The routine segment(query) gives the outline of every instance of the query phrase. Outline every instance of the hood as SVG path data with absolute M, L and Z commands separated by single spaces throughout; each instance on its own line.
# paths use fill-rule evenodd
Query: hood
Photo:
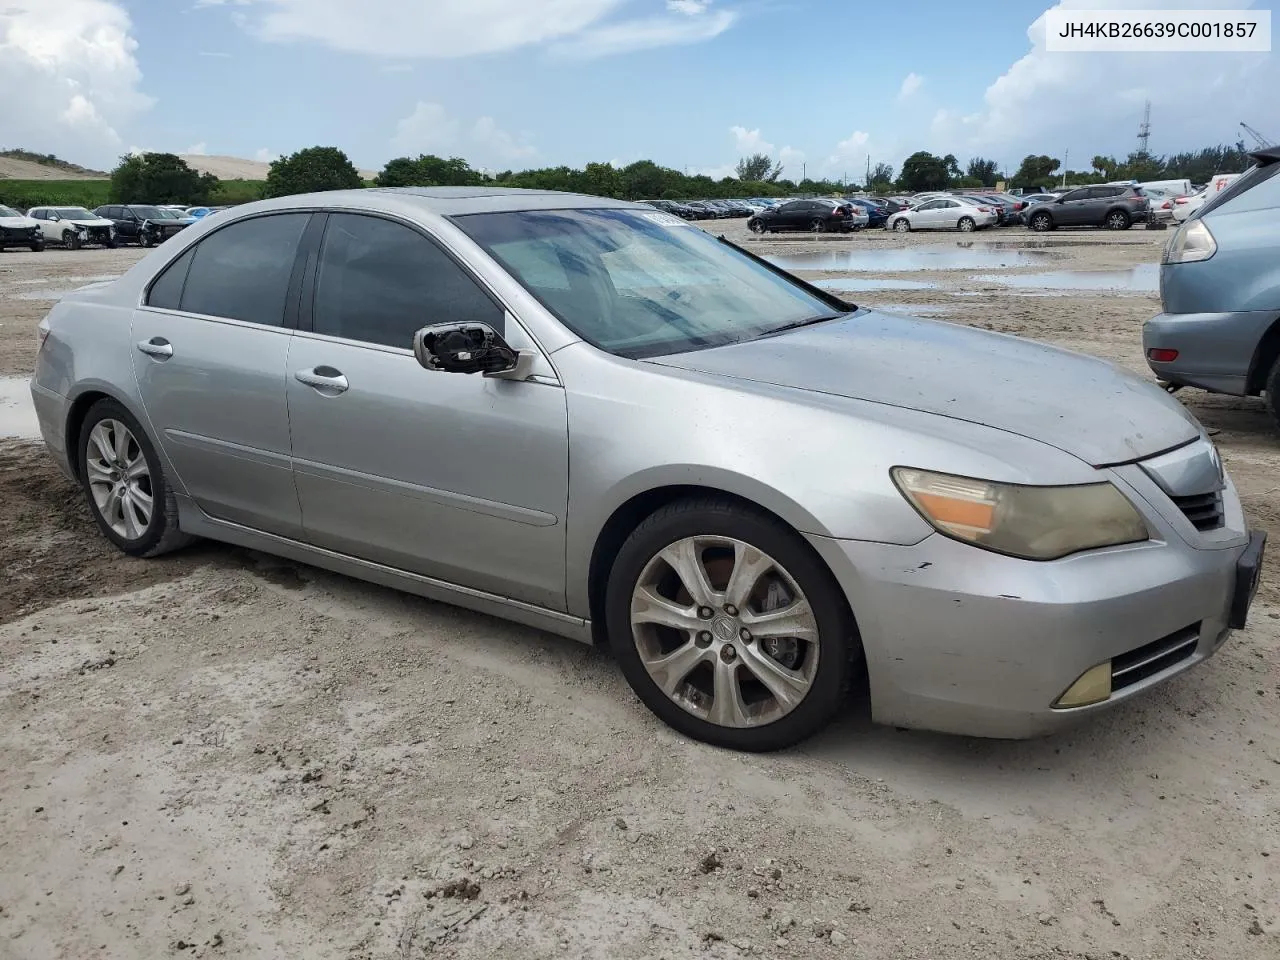
M 19 229 L 23 228 L 38 227 L 39 223 L 31 218 L 24 216 L 18 216 L 16 217 L 0 217 L 0 226 Z
M 861 310 L 847 318 L 752 341 L 649 360 L 656 364 L 900 407 L 984 425 L 1046 443 L 1096 466 L 1135 461 L 1188 442 L 1200 435 L 1199 425 L 1180 403 L 1156 386 L 1104 361 L 1034 342 L 948 323 Z
M 94 218 L 69 220 L 65 219 L 59 222 L 67 223 L 68 222 L 78 226 L 91 227 L 109 227 L 114 226 L 114 222 L 103 218 L 93 217 Z

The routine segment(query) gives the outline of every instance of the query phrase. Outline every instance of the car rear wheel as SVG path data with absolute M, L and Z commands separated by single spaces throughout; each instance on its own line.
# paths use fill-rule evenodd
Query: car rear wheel
M 905 218 L 901 218 L 893 222 L 893 231 L 901 233 L 908 233 L 911 229 L 910 221 Z
M 1109 229 L 1116 230 L 1124 230 L 1129 228 L 1131 224 L 1131 219 L 1128 214 L 1120 210 L 1115 210 L 1108 214 L 1106 224 Z
M 607 588 L 606 619 L 612 648 L 633 691 L 657 716 L 682 734 L 719 746 L 752 751 L 781 750 L 824 728 L 842 705 L 858 643 L 853 622 L 838 585 L 809 545 L 777 519 L 727 498 L 708 497 L 679 501 L 657 510 L 632 533 L 617 555 Z
M 960 218 L 957 224 L 957 228 L 962 232 L 973 232 L 976 227 L 976 223 L 973 218 L 966 216 Z
M 1032 230 L 1038 232 L 1046 232 L 1054 228 L 1054 224 L 1052 219 L 1049 214 L 1041 212 L 1034 215 L 1030 218 L 1029 225 Z
M 177 503 L 154 448 L 135 418 L 119 402 L 104 398 L 92 405 L 82 425 L 79 437 L 80 473 L 91 511 L 101 531 L 120 550 L 132 556 L 153 557 L 183 546 L 195 539 L 179 530 Z
M 1276 359 L 1269 372 L 1264 387 L 1264 399 L 1267 410 L 1278 427 L 1280 427 L 1280 358 Z
M 814 218 L 810 223 L 809 227 L 812 232 L 819 233 L 825 232 L 826 228 L 826 221 L 820 218 Z

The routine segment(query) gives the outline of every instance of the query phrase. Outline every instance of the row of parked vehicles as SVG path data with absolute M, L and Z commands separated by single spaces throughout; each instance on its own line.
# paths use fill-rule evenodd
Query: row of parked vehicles
M 76 250 L 88 245 L 99 245 L 110 249 L 125 243 L 136 243 L 143 247 L 155 246 L 187 226 L 210 214 L 227 208 L 204 206 L 186 208 L 174 205 L 108 204 L 91 211 L 83 207 L 51 205 L 31 208 L 25 215 L 0 203 L 0 252 L 7 247 L 25 247 L 35 252 L 43 251 L 49 243 Z

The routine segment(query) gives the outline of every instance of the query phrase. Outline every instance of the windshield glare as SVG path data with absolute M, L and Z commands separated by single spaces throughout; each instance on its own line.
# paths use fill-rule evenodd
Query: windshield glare
M 54 212 L 60 217 L 64 219 L 78 220 L 87 219 L 98 219 L 83 208 L 54 208 Z
M 153 220 L 166 218 L 164 212 L 158 208 L 150 206 L 131 206 L 128 209 L 137 216 L 142 219 L 148 219 Z
M 699 229 L 670 214 L 603 208 L 462 215 L 454 218 L 457 225 L 500 263 L 575 334 L 609 352 L 634 359 L 718 346 L 766 335 L 786 325 L 833 314 L 833 306 Z
M 5 217 L 17 217 L 22 216 L 18 212 L 4 205 L 0 205 L 0 216 Z

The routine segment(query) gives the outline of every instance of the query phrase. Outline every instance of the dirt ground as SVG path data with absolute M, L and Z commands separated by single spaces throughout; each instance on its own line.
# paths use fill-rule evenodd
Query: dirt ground
M 156 561 L 131 561 L 106 547 L 77 492 L 31 442 L 4 442 L 0 456 L 0 959 L 164 957 L 415 958 L 985 958 L 1273 958 L 1280 956 L 1280 574 L 1272 563 L 1250 622 L 1210 663 L 1074 732 L 1032 742 L 981 741 L 872 727 L 858 703 L 824 735 L 786 754 L 743 757 L 678 738 L 641 708 L 606 655 L 521 627 L 241 550 L 208 543 Z M 1045 240 L 1016 228 L 969 237 L 863 234 L 844 239 L 774 240 L 751 247 L 763 253 L 884 250 L 1026 252 L 1033 266 L 855 274 L 935 286 L 846 294 L 857 302 L 907 309 L 1081 349 L 1142 371 L 1140 323 L 1159 308 L 1155 293 L 1019 291 L 980 276 L 1122 269 L 1156 262 L 1167 233 L 1058 233 Z M 20 298 L 126 268 L 136 250 L 0 254 L 0 373 L 26 375 L 45 301 Z M 1280 436 L 1257 402 L 1184 391 L 1178 396 L 1213 430 L 1254 522 L 1279 537 Z M 745 240 L 741 222 L 712 227 Z

